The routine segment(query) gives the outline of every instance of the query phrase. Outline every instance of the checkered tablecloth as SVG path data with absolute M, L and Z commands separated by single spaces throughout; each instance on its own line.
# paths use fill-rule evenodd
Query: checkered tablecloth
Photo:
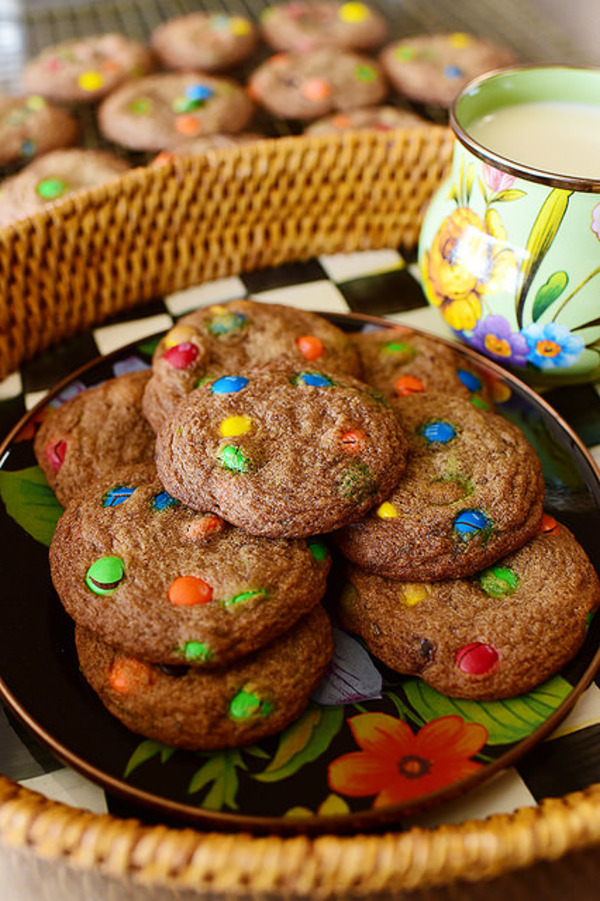
M 32 361 L 0 384 L 0 432 L 2 436 L 58 382 L 85 363 L 122 346 L 169 328 L 175 319 L 199 305 L 212 304 L 248 295 L 265 302 L 275 302 L 328 313 L 367 312 L 451 338 L 437 311 L 427 306 L 411 265 L 392 249 L 355 254 L 330 256 L 212 282 L 158 300 L 79 337 Z M 461 799 L 448 803 L 414 820 L 422 825 L 455 822 L 538 803 L 542 798 L 571 792 L 600 781 L 600 682 L 597 677 L 559 728 L 512 768 L 503 771 Z M 55 759 L 9 711 L 0 709 L 0 772 L 27 786 L 70 805 L 143 818 L 145 813 L 114 797 Z M 544 397 L 573 428 L 600 463 L 600 384 L 557 388 L 547 392 Z

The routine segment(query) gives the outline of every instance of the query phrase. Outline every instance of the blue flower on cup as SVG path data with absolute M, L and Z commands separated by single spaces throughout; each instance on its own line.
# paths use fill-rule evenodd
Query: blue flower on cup
M 532 323 L 522 330 L 522 335 L 526 339 L 529 349 L 527 360 L 541 369 L 547 370 L 557 367 L 566 367 L 574 364 L 585 349 L 585 344 L 579 336 L 573 335 L 566 326 L 551 321 L 542 325 L 538 322 Z

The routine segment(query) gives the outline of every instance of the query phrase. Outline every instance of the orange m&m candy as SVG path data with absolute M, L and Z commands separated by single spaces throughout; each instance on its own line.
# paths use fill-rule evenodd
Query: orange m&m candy
M 123 694 L 130 694 L 137 690 L 145 687 L 151 684 L 152 680 L 152 671 L 149 665 L 133 657 L 121 657 L 114 660 L 111 665 L 109 673 L 109 685 L 113 690 Z
M 310 335 L 303 335 L 296 339 L 296 345 L 303 356 L 309 361 L 313 361 L 319 358 L 323 355 L 324 349 L 323 343 L 318 337 Z
M 401 396 L 405 396 L 426 391 L 422 381 L 415 376 L 406 375 L 398 378 L 395 383 L 394 387 L 396 395 Z
M 168 591 L 168 598 L 171 603 L 178 606 L 191 606 L 208 603 L 212 600 L 212 589 L 210 585 L 201 578 L 193 576 L 180 576 L 171 585 Z

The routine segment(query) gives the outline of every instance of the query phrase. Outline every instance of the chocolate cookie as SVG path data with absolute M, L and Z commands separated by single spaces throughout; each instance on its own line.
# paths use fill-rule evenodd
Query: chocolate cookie
M 100 476 L 112 473 L 116 467 L 133 464 L 154 463 L 155 435 L 142 413 L 142 396 L 150 375 L 149 370 L 119 376 L 85 391 L 68 400 L 61 406 L 47 411 L 34 439 L 34 450 L 37 460 L 60 503 L 64 506 L 75 497 L 84 495 L 90 483 Z
M 448 345 L 432 336 L 403 327 L 372 330 L 352 334 L 351 339 L 359 354 L 361 365 L 361 378 L 379 390 L 388 398 L 434 391 L 441 391 L 471 399 L 475 406 L 488 410 L 492 405 L 491 393 L 483 377 L 468 360 L 458 354 Z
M 293 1 L 269 6 L 261 13 L 260 24 L 263 38 L 274 50 L 304 52 L 323 47 L 361 50 L 377 47 L 385 38 L 389 29 L 385 18 L 369 6 L 361 2 L 334 3 L 323 0 L 304 2 Z
M 35 157 L 54 150 L 71 146 L 77 141 L 79 134 L 79 126 L 77 120 L 65 110 L 48 102 L 41 95 L 27 95 L 23 96 L 0 96 L 0 165 L 28 162 Z
M 267 59 L 251 74 L 248 87 L 251 96 L 260 104 L 275 115 L 288 119 L 313 120 L 337 111 L 343 111 L 381 103 L 389 89 L 378 62 L 356 53 L 327 47 L 304 53 L 280 53 Z
M 126 81 L 150 73 L 155 66 L 151 52 L 141 43 L 118 33 L 109 33 L 70 39 L 47 47 L 37 56 L 30 60 L 23 70 L 22 85 L 25 91 L 37 93 L 54 100 L 64 101 L 93 102 L 105 96 Z
M 49 551 L 52 580 L 65 609 L 79 625 L 94 631 L 99 638 L 134 655 L 156 663 L 219 667 L 250 653 L 288 630 L 301 616 L 314 608 L 324 594 L 330 562 L 324 543 L 301 540 L 272 540 L 251 536 L 212 514 L 198 513 L 177 502 L 147 470 L 118 471 L 93 483 L 84 494 L 71 503 L 60 519 Z
M 257 30 L 251 21 L 243 16 L 214 11 L 209 13 L 195 12 L 169 19 L 161 23 L 153 32 L 151 38 L 151 46 L 164 67 L 180 70 L 198 70 L 204 72 L 218 72 L 223 71 L 242 62 L 254 51 L 258 39 Z
M 125 654 L 100 641 L 90 632 L 77 627 L 76 632 L 77 651 L 83 674 L 109 711 L 132 730 L 160 742 L 181 748 L 212 750 L 249 744 L 280 731 L 300 716 L 325 672 L 333 653 L 333 644 L 329 620 L 322 607 L 318 606 L 289 631 L 264 648 L 224 670 L 204 671 L 193 668 L 152 665 Z
M 404 470 L 406 442 L 394 414 L 379 393 L 350 376 L 334 374 L 312 363 L 302 367 L 285 360 L 215 378 L 188 395 L 157 435 L 157 464 L 159 475 L 169 492 L 194 508 L 211 510 L 258 536 L 305 536 L 329 531 L 359 518 L 388 495 Z
M 19 173 L 4 180 L 0 188 L 0 227 L 39 212 L 49 204 L 66 196 L 116 178 L 131 167 L 126 161 L 106 151 L 71 148 L 45 154 L 28 165 Z
M 180 319 L 177 325 L 167 333 L 158 346 L 153 358 L 153 376 L 145 391 L 144 408 L 146 416 L 156 430 L 172 415 L 177 404 L 205 379 L 236 370 L 266 363 L 285 355 L 300 365 L 313 362 L 328 369 L 354 375 L 359 371 L 358 356 L 347 335 L 340 329 L 317 314 L 277 304 L 269 304 L 241 299 L 199 309 Z
M 345 626 L 363 637 L 372 653 L 397 672 L 418 676 L 441 692 L 451 696 L 487 700 L 514 696 L 527 692 L 562 668 L 576 653 L 584 640 L 588 614 L 600 605 L 600 583 L 591 562 L 568 529 L 546 516 L 541 531 L 521 548 L 468 580 L 458 579 L 432 583 L 391 581 L 350 566 L 340 605 L 340 615 Z
M 323 117 L 304 128 L 304 134 L 326 134 L 367 129 L 378 131 L 386 131 L 394 129 L 421 126 L 425 125 L 425 120 L 413 112 L 390 106 L 374 106 Z
M 396 40 L 385 47 L 380 56 L 382 66 L 392 84 L 400 94 L 414 101 L 441 107 L 449 107 L 457 93 L 473 78 L 489 70 L 514 64 L 516 59 L 512 51 L 493 42 L 464 33 L 424 34 Z
M 448 394 L 428 393 L 408 396 L 390 401 L 409 442 L 408 464 L 405 472 L 384 502 L 361 520 L 338 531 L 333 537 L 342 554 L 365 569 L 393 579 L 408 580 L 435 580 L 462 577 L 473 573 L 523 545 L 538 529 L 541 521 L 544 485 L 540 461 L 520 430 L 495 413 L 478 410 L 468 400 Z
M 192 72 L 182 73 L 158 73 L 122 86 L 105 99 L 99 107 L 98 120 L 101 132 L 110 140 L 134 150 L 159 151 L 205 135 L 216 133 L 235 133 L 243 130 L 252 118 L 254 106 L 246 91 L 233 80 Z

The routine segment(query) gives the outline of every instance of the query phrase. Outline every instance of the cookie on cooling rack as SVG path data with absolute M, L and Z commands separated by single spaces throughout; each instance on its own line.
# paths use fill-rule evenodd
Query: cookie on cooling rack
M 294 0 L 291 2 L 278 3 L 266 7 L 261 14 L 260 27 L 263 38 L 274 50 L 304 52 L 326 46 L 346 49 L 365 50 L 378 46 L 386 37 L 388 30 L 387 20 L 378 12 L 363 2 L 336 3 L 325 0 L 308 1 Z
M 4 180 L 0 188 L 0 228 L 42 210 L 54 201 L 118 177 L 130 168 L 129 163 L 113 154 L 105 151 L 71 148 L 49 152 L 34 160 L 18 173 Z
M 148 663 L 117 650 L 102 642 L 92 633 L 77 626 L 75 634 L 81 672 L 109 711 L 133 731 L 168 745 L 190 749 L 212 750 L 249 744 L 280 731 L 300 716 L 325 672 L 334 651 L 330 622 L 322 607 L 318 606 L 287 632 L 262 649 L 223 670 L 207 671 L 184 667 L 168 667 Z
M 358 355 L 346 333 L 318 314 L 286 306 L 241 299 L 199 309 L 181 318 L 159 343 L 153 359 L 153 375 L 144 395 L 144 412 L 156 430 L 172 415 L 178 403 L 204 380 L 242 368 L 263 364 L 280 357 L 287 357 L 300 365 L 313 362 L 353 376 L 359 373 Z
M 5 166 L 12 163 L 26 163 L 36 157 L 54 150 L 69 147 L 77 142 L 79 135 L 79 126 L 77 120 L 69 112 L 46 100 L 39 93 L 16 96 L 0 96 L 0 165 Z
M 384 99 L 388 91 L 387 82 L 378 63 L 356 52 L 325 47 L 303 53 L 298 52 L 280 53 L 269 58 L 256 68 L 249 78 L 248 89 L 251 96 L 261 105 L 273 114 L 285 119 L 313 120 L 335 112 L 378 104 Z
M 107 33 L 69 39 L 46 47 L 24 67 L 21 82 L 24 90 L 42 95 L 53 100 L 69 102 L 94 102 L 104 97 L 124 82 L 151 72 L 155 65 L 152 54 L 148 48 L 139 42 L 119 33 Z
M 64 506 L 75 497 L 85 494 L 88 486 L 97 477 L 112 473 L 116 467 L 132 464 L 154 463 L 155 434 L 141 411 L 143 394 L 150 376 L 149 370 L 127 374 L 111 379 L 72 397 L 59 407 L 48 409 L 34 439 L 34 452 L 38 462 L 60 503 Z
M 342 555 L 367 570 L 393 579 L 408 580 L 434 580 L 464 577 L 473 573 L 523 545 L 538 529 L 541 521 L 544 485 L 540 461 L 521 430 L 495 413 L 479 410 L 468 400 L 451 394 L 423 393 L 390 400 L 409 443 L 408 463 L 405 471 L 385 500 L 360 521 L 340 529 L 333 537 Z
M 410 111 L 391 106 L 375 106 L 359 109 L 355 109 L 342 113 L 338 113 L 319 119 L 305 127 L 304 134 L 329 134 L 366 129 L 378 131 L 387 131 L 395 129 L 423 126 L 426 122 L 423 118 Z
M 65 609 L 78 624 L 93 631 L 100 639 L 125 650 L 128 654 L 159 663 L 214 667 L 232 662 L 277 638 L 320 601 L 324 593 L 331 559 L 324 544 L 315 541 L 256 538 L 227 523 L 218 515 L 195 512 L 175 500 L 155 477 L 153 469 L 115 470 L 112 475 L 99 479 L 67 507 L 58 524 L 49 552 L 53 583 Z
M 197 388 L 182 401 L 157 434 L 157 465 L 159 476 L 170 493 L 195 509 L 217 511 L 227 520 L 257 535 L 298 537 L 327 532 L 359 518 L 388 495 L 405 468 L 406 443 L 395 414 L 377 391 L 351 377 L 320 368 L 317 363 L 302 365 L 283 359 L 254 369 L 234 370 Z
M 249 19 L 243 16 L 230 14 L 224 11 L 202 12 L 198 11 L 164 20 L 152 33 L 150 43 L 160 62 L 166 67 L 171 69 L 210 72 L 221 72 L 242 62 L 251 55 L 257 44 L 258 38 L 257 29 Z
M 162 72 L 133 81 L 120 87 L 102 102 L 98 111 L 98 123 L 102 134 L 110 140 L 132 150 L 159 151 L 205 135 L 216 133 L 236 133 L 244 130 L 253 116 L 254 105 L 247 92 L 233 80 L 198 72 Z
M 469 80 L 489 70 L 515 64 L 516 58 L 512 51 L 502 45 L 470 34 L 458 33 L 449 33 L 417 35 L 394 41 L 385 47 L 380 56 L 380 62 L 392 85 L 402 96 L 414 101 L 444 108 L 450 106 L 455 97 Z
M 600 581 L 589 559 L 569 530 L 545 515 L 541 530 L 521 548 L 468 579 L 451 579 L 432 583 L 392 581 L 350 565 L 347 570 L 347 581 L 339 603 L 342 622 L 350 630 L 362 636 L 372 653 L 395 671 L 418 676 L 439 691 L 450 696 L 487 700 L 510 697 L 527 692 L 561 669 L 574 656 L 584 641 L 588 615 L 600 605 Z

